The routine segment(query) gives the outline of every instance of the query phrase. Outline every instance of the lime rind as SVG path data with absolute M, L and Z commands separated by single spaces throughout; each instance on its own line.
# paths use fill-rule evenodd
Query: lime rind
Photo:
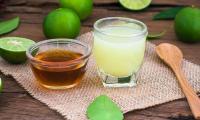
M 17 37 L 3 37 L 5 38 L 0 38 L 0 48 L 8 51 L 19 52 L 26 51 L 28 47 L 29 47 L 35 43 L 35 42 L 29 39 Z
M 0 54 L 3 59 L 10 63 L 17 64 L 25 62 L 27 58 L 26 55 L 26 50 L 35 43 L 35 42 L 29 39 L 18 37 L 3 37 L 5 38 L 0 38 Z
M 130 10 L 141 10 L 149 6 L 151 2 L 151 0 L 119 0 L 120 4 L 126 8 Z

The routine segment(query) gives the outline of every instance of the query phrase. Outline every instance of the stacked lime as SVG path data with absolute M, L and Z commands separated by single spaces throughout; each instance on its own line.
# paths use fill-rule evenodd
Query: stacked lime
M 68 8 L 73 10 L 77 13 L 81 20 L 84 20 L 90 16 L 92 12 L 93 8 L 93 1 L 91 0 L 59 0 L 60 2 L 60 6 L 64 8 Z
M 50 12 L 45 18 L 43 24 L 43 31 L 46 37 L 49 38 L 73 38 L 77 37 L 80 31 L 80 20 L 78 16 L 73 10 L 66 8 L 59 8 Z
M 184 41 L 182 42 L 187 42 L 191 43 L 200 42 L 200 10 L 199 8 L 191 7 L 188 7 L 181 9 L 178 13 L 175 18 L 175 21 L 174 26 L 176 34 L 179 40 Z
M 25 62 L 27 58 L 26 55 L 26 51 L 29 47 L 35 43 L 35 42 L 29 39 L 17 37 L 3 37 L 5 38 L 0 38 L 0 53 L 1 57 L 10 63 L 12 63 L 16 64 Z
M 92 12 L 93 7 L 93 3 L 92 0 L 59 0 L 61 8 L 56 9 L 50 12 L 45 18 L 43 22 L 43 29 L 44 35 L 48 38 L 76 38 L 79 34 L 81 26 L 81 20 L 84 20 L 90 16 Z
M 144 9 L 150 5 L 151 1 L 152 0 L 119 0 L 120 4 L 124 7 L 130 10 L 135 10 L 136 11 Z

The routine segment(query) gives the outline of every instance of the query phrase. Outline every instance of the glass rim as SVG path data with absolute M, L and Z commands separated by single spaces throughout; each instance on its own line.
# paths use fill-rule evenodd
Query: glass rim
M 75 39 L 59 38 L 57 39 L 49 39 L 38 42 L 35 44 L 31 46 L 27 49 L 26 54 L 28 58 L 29 59 L 34 62 L 38 63 L 42 65 L 48 65 L 58 67 L 64 67 L 76 64 L 80 62 L 82 62 L 80 61 L 86 59 L 90 56 L 91 52 L 91 48 L 90 45 L 89 45 L 85 43 Z M 86 49 L 86 53 L 85 53 L 80 57 L 76 59 L 71 60 L 62 62 L 50 62 L 36 59 L 32 54 L 31 56 L 31 52 L 36 49 L 40 47 L 39 46 L 49 43 L 53 43 L 51 42 L 58 42 L 63 43 L 61 42 L 67 43 L 65 42 L 73 43 L 84 46 Z M 66 66 L 63 66 L 64 65 Z
M 147 26 L 142 22 L 138 20 L 130 18 L 122 17 L 105 17 L 107 18 L 102 18 L 96 21 L 93 26 L 95 28 L 93 29 L 105 35 L 107 35 L 117 37 L 134 37 L 139 36 L 145 34 L 147 34 Z M 109 20 L 118 20 L 116 19 L 120 20 L 127 21 L 134 23 L 136 23 L 141 26 L 143 27 L 141 28 L 143 28 L 141 32 L 135 33 L 128 35 L 120 35 L 119 33 L 119 35 L 108 33 L 104 31 L 103 31 L 98 27 L 98 23 L 99 24 L 104 21 Z

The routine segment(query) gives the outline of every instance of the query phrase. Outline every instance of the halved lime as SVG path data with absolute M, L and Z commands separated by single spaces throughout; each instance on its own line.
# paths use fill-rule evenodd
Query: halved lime
M 0 53 L 1 57 L 5 59 L 7 61 L 11 63 L 12 63 L 16 64 L 25 62 L 27 58 L 26 55 L 26 51 L 29 47 L 35 43 L 35 42 L 29 39 L 18 37 L 3 37 L 5 38 L 0 38 Z
M 0 77 L 0 92 L 1 92 L 3 87 L 2 86 L 2 81 Z
M 151 2 L 151 0 L 119 0 L 120 4 L 126 8 L 130 10 L 141 10 L 149 6 Z

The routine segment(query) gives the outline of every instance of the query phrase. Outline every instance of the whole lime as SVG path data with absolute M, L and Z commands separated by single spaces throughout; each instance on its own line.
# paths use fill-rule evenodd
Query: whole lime
M 43 22 L 43 31 L 46 37 L 49 38 L 73 38 L 77 37 L 80 31 L 80 20 L 77 14 L 72 10 L 65 8 L 59 8 L 55 10 L 54 10 L 48 14 L 45 18 Z
M 60 0 L 60 5 L 61 7 L 73 9 L 75 11 L 76 11 L 79 16 L 81 20 L 85 20 L 87 17 L 91 15 L 93 8 L 93 1 L 91 0 Z
M 183 41 L 184 42 L 194 43 L 195 42 L 200 42 L 200 9 L 192 7 L 186 7 L 179 11 L 175 18 L 175 22 L 174 26 L 176 34 L 179 40 Z

